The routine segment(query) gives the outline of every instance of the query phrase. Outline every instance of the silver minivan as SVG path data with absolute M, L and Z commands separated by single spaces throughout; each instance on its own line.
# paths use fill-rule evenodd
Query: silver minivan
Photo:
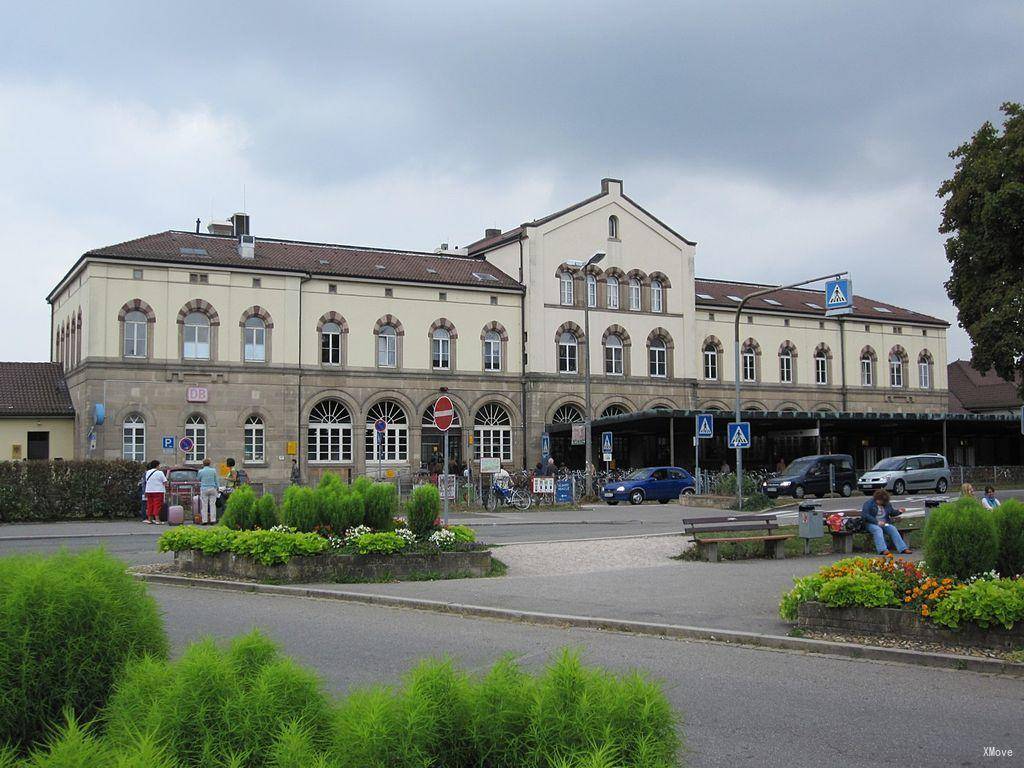
M 881 460 L 870 470 L 864 473 L 858 481 L 858 487 L 866 495 L 871 495 L 876 489 L 884 488 L 898 495 L 920 491 L 933 491 L 937 493 L 945 493 L 951 483 L 950 471 L 944 456 L 935 453 L 891 457 Z

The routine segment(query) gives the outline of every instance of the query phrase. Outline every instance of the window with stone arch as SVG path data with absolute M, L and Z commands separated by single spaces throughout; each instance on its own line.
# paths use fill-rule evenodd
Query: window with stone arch
M 899 389 L 906 387 L 906 375 L 905 371 L 906 363 L 906 354 L 902 347 L 898 346 L 892 349 L 889 356 L 890 378 L 890 387 Z
M 928 350 L 923 350 L 918 357 L 918 367 L 919 387 L 922 389 L 931 389 L 933 385 L 933 378 L 932 374 L 933 368 L 933 358 Z
M 750 338 L 745 341 L 741 348 L 741 380 L 744 382 L 755 382 L 759 380 L 759 368 L 760 346 L 754 339 Z
M 217 312 L 209 303 L 201 299 L 195 299 L 188 302 L 179 312 L 178 317 L 180 352 L 182 360 L 199 361 L 207 361 L 217 359 L 217 332 L 220 322 Z
M 488 372 L 500 372 L 504 369 L 505 351 L 508 340 L 508 336 L 504 327 L 496 321 L 491 321 L 481 330 L 482 359 L 483 371 Z
M 667 377 L 668 362 L 668 351 L 665 339 L 658 337 L 651 340 L 649 347 L 649 373 L 652 378 L 663 378 Z
M 558 372 L 564 374 L 577 374 L 579 370 L 579 355 L 580 335 L 572 328 L 564 326 L 557 337 L 557 350 Z
M 780 383 L 791 384 L 795 382 L 795 365 L 796 353 L 795 346 L 788 340 L 781 345 L 779 353 L 779 379 Z
M 403 407 L 393 400 L 382 400 L 373 405 L 367 413 L 365 439 L 366 459 L 367 463 L 380 461 L 387 462 L 408 462 L 409 430 L 408 417 Z M 379 435 L 374 425 L 382 418 L 386 424 L 386 428 Z
M 374 329 L 376 352 L 376 365 L 380 368 L 400 368 L 402 356 L 402 339 L 404 335 L 404 329 L 397 318 L 389 314 L 379 319 L 376 323 Z
M 598 283 L 597 276 L 593 274 L 586 274 L 586 299 L 588 308 L 596 308 L 598 304 Z
M 327 313 L 321 317 L 317 327 L 320 344 L 320 365 L 333 367 L 342 365 L 345 357 L 345 343 L 348 332 L 348 324 L 340 314 L 332 311 Z
M 122 458 L 127 461 L 141 462 L 145 461 L 146 426 L 144 417 L 139 414 L 131 414 L 124 419 L 122 429 Z
M 251 316 L 245 320 L 243 331 L 244 335 L 243 358 L 245 362 L 267 362 L 267 329 L 265 321 L 257 316 Z
M 474 418 L 474 443 L 476 459 L 489 458 L 497 458 L 503 461 L 512 461 L 512 423 L 510 414 L 504 406 L 498 403 L 487 403 L 478 410 Z
M 244 463 L 265 463 L 265 425 L 263 419 L 258 415 L 253 415 L 247 418 L 243 428 L 243 447 Z
M 815 350 L 813 360 L 814 368 L 815 384 L 821 386 L 825 386 L 829 384 L 830 378 L 830 370 L 832 355 L 830 348 L 826 344 L 820 343 Z
M 310 412 L 307 431 L 307 460 L 311 463 L 344 463 L 352 461 L 352 446 L 353 426 L 351 414 L 348 409 L 339 399 L 327 398 L 317 403 Z
M 155 314 L 150 306 L 140 299 L 134 299 L 123 306 L 120 311 L 118 317 L 121 324 L 121 349 L 123 357 L 143 359 L 149 357 L 151 353 L 150 325 L 155 324 L 156 319 Z
M 559 273 L 560 299 L 560 304 L 564 306 L 572 306 L 575 300 L 574 295 L 574 276 L 568 270 L 564 270 Z
M 430 350 L 431 368 L 436 371 L 450 371 L 455 369 L 456 354 L 456 342 L 458 335 L 454 325 L 447 318 L 440 318 L 433 322 L 429 330 L 430 340 Z
M 629 407 L 618 403 L 613 403 L 604 408 L 601 413 L 600 417 L 605 418 L 623 415 L 630 413 Z
M 583 411 L 578 405 L 567 403 L 557 408 L 553 415 L 552 420 L 552 424 L 567 423 L 572 424 L 583 423 L 585 422 Z
M 873 387 L 876 383 L 876 377 L 875 372 L 877 361 L 877 356 L 872 347 L 867 346 L 862 349 L 859 360 L 860 366 L 860 380 L 861 386 L 868 387 Z
M 639 311 L 642 307 L 642 285 L 640 279 L 633 277 L 628 280 L 629 306 L 630 311 Z
M 659 313 L 663 312 L 663 283 L 659 280 L 656 279 L 651 281 L 651 311 L 654 312 Z
M 608 235 L 609 239 L 619 239 L 619 220 L 617 216 L 611 215 L 608 219 Z
M 720 364 L 721 344 L 715 337 L 710 337 L 704 341 L 702 356 L 703 358 L 703 371 L 705 380 L 715 381 L 719 380 L 720 374 Z
M 619 309 L 619 301 L 620 283 L 618 278 L 613 275 L 609 275 L 606 279 L 606 303 L 608 309 Z
M 184 432 L 186 437 L 192 441 L 192 449 L 185 452 L 185 463 L 190 464 L 200 463 L 206 458 L 207 450 L 207 425 L 204 417 L 195 413 L 186 419 Z

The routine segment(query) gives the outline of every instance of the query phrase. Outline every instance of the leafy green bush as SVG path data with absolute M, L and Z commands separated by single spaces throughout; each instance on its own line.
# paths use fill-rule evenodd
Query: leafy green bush
M 365 497 L 368 491 L 375 483 L 367 476 L 359 476 L 352 482 L 351 487 L 353 491 L 361 497 Z
M 363 495 L 364 505 L 364 524 L 373 529 L 379 531 L 389 530 L 393 523 L 393 518 L 397 512 L 398 504 L 397 488 L 394 484 L 383 482 L 372 484 Z
M 261 564 L 270 565 L 285 563 L 292 557 L 313 555 L 325 551 L 329 546 L 327 539 L 313 533 L 290 533 L 282 531 L 262 530 L 238 531 L 219 527 L 213 528 L 180 527 L 166 531 L 158 541 L 158 551 L 199 550 L 209 555 L 230 551 L 236 554 L 252 557 Z
M 143 464 L 118 460 L 90 460 L 77 461 L 38 461 L 0 462 L 0 522 L 65 519 L 132 518 L 139 516 L 141 501 L 138 485 L 145 472 Z
M 365 507 L 363 497 L 353 490 L 351 490 L 341 498 L 339 523 L 341 527 L 334 529 L 340 533 L 350 528 L 362 525 L 365 518 Z
M 863 572 L 834 578 L 821 585 L 818 596 L 823 603 L 830 607 L 844 607 L 857 606 L 873 608 L 900 605 L 896 596 L 892 584 L 879 574 L 871 572 Z
M 955 629 L 967 621 L 986 629 L 997 624 L 1011 630 L 1015 623 L 1024 621 L 1024 579 L 1003 579 L 997 580 L 981 579 L 953 590 L 938 602 L 931 614 L 932 621 Z
M 257 502 L 256 494 L 251 485 L 244 485 L 233 490 L 228 499 L 220 521 L 222 525 L 235 530 L 250 530 L 257 527 L 257 517 L 255 509 Z
M 191 645 L 178 661 L 170 663 L 147 659 L 131 665 L 112 696 L 105 715 L 108 741 L 115 747 L 131 745 L 139 732 L 153 734 L 178 765 L 201 767 L 229 764 L 249 768 L 270 766 L 269 757 L 276 740 L 294 723 L 301 723 L 317 750 L 327 745 L 331 729 L 331 707 L 317 677 L 281 655 L 269 640 L 256 632 L 235 639 L 226 652 L 209 639 Z
M 92 718 L 104 703 L 112 683 L 127 661 L 142 655 L 166 656 L 168 647 L 159 612 L 143 586 L 126 573 L 124 564 L 98 549 L 73 554 L 64 552 L 47 557 L 35 555 L 0 558 L 0 744 L 9 743 L 23 750 L 41 737 L 48 724 L 56 723 L 65 707 L 79 717 Z
M 798 617 L 798 608 L 802 603 L 807 602 L 817 601 L 822 587 L 825 583 L 825 578 L 818 573 L 799 578 L 794 578 L 794 587 L 788 592 L 784 594 L 779 606 L 779 614 L 782 619 L 788 621 L 796 621 Z
M 476 541 L 476 535 L 473 529 L 464 525 L 451 525 L 447 527 L 455 536 L 456 542 L 471 543 Z
M 198 550 L 210 555 L 225 551 L 229 551 L 236 534 L 234 530 L 218 526 L 213 528 L 205 529 L 192 526 L 179 526 L 165 531 L 158 541 L 157 548 L 159 552 L 173 551 Z
M 314 489 L 302 486 L 292 485 L 285 489 L 281 511 L 281 522 L 302 532 L 312 532 L 320 522 Z
M 1018 575 L 1024 575 L 1024 503 L 1014 499 L 1008 499 L 999 506 L 993 513 L 999 537 L 999 553 L 997 561 L 997 569 L 1000 574 L 1007 577 Z
M 942 505 L 932 511 L 925 526 L 924 553 L 929 572 L 933 575 L 966 579 L 973 575 L 996 569 L 999 552 L 999 535 L 993 515 L 976 500 L 971 498 L 961 498 L 954 502 Z
M 715 481 L 714 492 L 720 495 L 728 495 L 735 496 L 737 489 L 737 476 L 735 472 L 730 472 L 719 476 Z M 744 473 L 743 482 L 743 496 L 759 495 L 761 490 L 758 478 L 748 473 Z
M 402 537 L 392 532 L 376 532 L 363 534 L 357 537 L 354 542 L 360 555 L 372 554 L 391 554 L 405 548 L 407 542 Z
M 277 505 L 273 495 L 266 493 L 256 502 L 254 513 L 257 526 L 266 531 L 280 523 Z
M 425 484 L 414 488 L 410 498 L 406 505 L 406 512 L 409 529 L 420 539 L 425 541 L 435 529 L 440 512 L 441 501 L 438 488 L 432 484 Z

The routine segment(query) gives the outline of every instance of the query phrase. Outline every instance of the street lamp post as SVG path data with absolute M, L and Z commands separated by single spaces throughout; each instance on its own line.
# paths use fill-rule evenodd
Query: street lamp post
M 848 272 L 840 272 L 785 285 L 767 288 L 753 292 L 743 297 L 736 310 L 734 321 L 734 343 L 735 415 L 735 423 L 741 422 L 741 380 L 742 376 L 740 342 L 740 318 L 743 309 L 749 300 L 787 289 L 796 288 L 834 278 L 839 279 Z M 743 455 L 743 448 L 736 447 L 737 486 L 737 509 L 742 511 Z
M 586 263 L 582 269 L 584 276 L 584 339 L 585 375 L 584 381 L 585 393 L 585 482 L 584 495 L 590 493 L 592 486 L 591 458 L 592 454 L 592 417 L 591 384 L 590 336 L 589 317 L 589 292 L 586 284 L 587 268 L 592 265 L 599 263 L 605 256 L 605 252 L 596 252 Z

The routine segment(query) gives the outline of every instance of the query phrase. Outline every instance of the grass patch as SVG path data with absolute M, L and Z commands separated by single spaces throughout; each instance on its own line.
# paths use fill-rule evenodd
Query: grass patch
M 719 544 L 719 555 L 722 560 L 734 560 L 759 559 L 764 557 L 764 543 L 759 541 L 753 541 L 749 543 L 743 542 Z M 798 525 L 781 526 L 773 531 L 771 535 L 790 535 L 794 537 L 784 543 L 786 558 L 805 556 L 803 539 L 798 538 Z M 827 530 L 823 537 L 810 540 L 809 556 L 832 554 L 832 538 Z M 735 538 L 751 538 L 763 535 L 763 531 L 738 531 L 718 533 L 697 533 L 697 539 L 724 537 Z M 853 536 L 853 551 L 874 554 L 874 547 L 872 537 L 866 533 Z M 672 559 L 683 561 L 702 561 L 699 548 L 694 546 L 685 550 Z M 920 547 L 923 541 L 923 529 L 915 529 L 903 537 L 911 548 Z

